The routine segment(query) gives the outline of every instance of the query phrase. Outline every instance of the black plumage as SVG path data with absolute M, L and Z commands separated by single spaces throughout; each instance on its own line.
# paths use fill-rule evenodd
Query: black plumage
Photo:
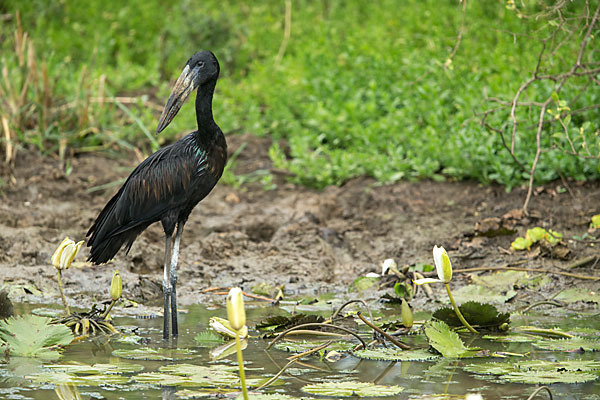
M 173 336 L 178 334 L 177 323 L 176 290 L 179 245 L 184 225 L 193 209 L 213 188 L 221 176 L 226 162 L 226 143 L 224 135 L 213 119 L 212 110 L 212 99 L 219 72 L 219 64 L 213 53 L 203 50 L 190 58 L 175 85 L 158 124 L 157 133 L 161 132 L 173 119 L 191 92 L 197 88 L 196 111 L 198 130 L 171 144 L 160 149 L 137 166 L 120 189 L 104 207 L 88 232 L 90 252 L 89 260 L 96 264 L 105 263 L 114 257 L 122 246 L 128 252 L 137 237 L 152 223 L 161 221 L 165 234 L 165 268 L 163 281 L 164 301 L 164 337 L 168 338 L 169 311 L 171 315 Z M 178 232 L 173 237 L 176 227 Z

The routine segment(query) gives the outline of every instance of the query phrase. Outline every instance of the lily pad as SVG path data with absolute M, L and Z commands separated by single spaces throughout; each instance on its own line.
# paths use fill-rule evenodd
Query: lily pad
M 350 285 L 349 290 L 350 293 L 355 292 L 361 292 L 369 289 L 374 286 L 379 282 L 380 278 L 378 277 L 371 277 L 363 276 L 354 280 L 352 284 Z
M 373 360 L 398 361 L 431 361 L 440 357 L 426 350 L 421 349 L 415 350 L 398 350 L 387 348 L 379 348 L 377 349 L 358 350 L 352 353 L 355 356 L 359 358 Z
M 466 285 L 455 291 L 452 292 L 456 302 L 463 304 L 469 301 L 484 301 L 488 303 L 504 303 L 512 298 L 516 295 L 516 291 L 511 289 L 505 292 L 495 290 L 479 285 Z
M 265 337 L 272 337 L 275 333 L 283 331 L 295 326 L 308 323 L 322 323 L 325 319 L 321 316 L 313 315 L 315 314 L 309 315 L 302 313 L 297 313 L 291 316 L 278 315 L 269 317 L 263 320 L 256 325 L 256 329 L 266 333 Z
M 533 343 L 534 347 L 545 350 L 560 351 L 570 352 L 579 351 L 586 351 L 593 352 L 600 351 L 600 340 L 593 340 L 588 338 L 578 337 L 567 339 L 542 339 Z
M 528 343 L 533 342 L 538 340 L 539 338 L 530 335 L 512 334 L 505 335 L 482 335 L 482 339 L 490 340 L 498 342 L 517 343 Z
M 53 325 L 50 318 L 31 315 L 24 315 L 26 316 L 15 318 L 12 317 L 4 321 L 0 321 L 0 338 L 9 353 L 14 356 L 35 357 L 46 359 L 57 359 L 61 356 L 58 351 L 61 346 L 65 346 L 72 342 L 74 337 L 70 329 L 63 324 Z
M 99 363 L 91 365 L 77 362 L 71 362 L 67 364 L 55 364 L 45 365 L 45 367 L 57 372 L 62 372 L 72 374 L 85 374 L 89 375 L 96 374 L 123 374 L 136 373 L 145 369 L 142 365 L 119 361 L 114 361 L 109 364 L 105 364 Z
M 278 349 L 289 352 L 295 352 L 299 353 L 307 351 L 312 349 L 325 343 L 326 342 L 320 341 L 279 341 L 273 346 Z M 340 340 L 329 345 L 326 349 L 328 352 L 333 350 L 341 352 L 345 352 L 349 351 L 356 346 L 356 344 L 348 341 Z
M 25 377 L 26 378 L 38 383 L 48 383 L 56 385 L 63 384 L 69 384 L 81 386 L 94 386 L 117 385 L 129 383 L 130 378 L 126 376 L 111 374 L 79 375 L 62 372 L 48 372 Z
M 500 379 L 505 381 L 517 383 L 540 384 L 563 383 L 575 383 L 591 381 L 598 378 L 598 370 L 600 370 L 600 362 L 592 360 L 578 360 L 556 361 L 532 360 L 515 363 L 508 362 L 502 363 L 491 363 L 471 364 L 463 367 L 466 371 L 483 375 L 496 375 Z
M 586 302 L 600 303 L 600 294 L 583 288 L 570 288 L 561 292 L 553 298 L 556 300 L 562 301 L 566 303 L 573 303 L 581 301 Z
M 501 325 L 510 321 L 510 313 L 500 313 L 495 306 L 473 301 L 469 301 L 460 305 L 459 308 L 464 317 L 470 324 L 485 328 L 496 328 Z M 443 307 L 434 312 L 433 317 L 434 317 L 445 322 L 452 327 L 457 327 L 462 326 L 462 323 L 457 316 L 453 308 Z
M 310 394 L 326 396 L 347 397 L 383 397 L 396 395 L 404 390 L 404 388 L 399 386 L 392 386 L 378 385 L 373 383 L 352 381 L 348 381 L 342 382 L 336 381 L 334 382 L 325 382 L 306 385 L 301 388 L 302 391 Z
M 223 337 L 215 333 L 211 330 L 207 330 L 202 332 L 201 332 L 194 337 L 195 340 L 199 346 L 210 347 L 221 344 L 225 341 Z
M 445 357 L 462 357 L 470 355 L 471 351 L 466 347 L 456 332 L 452 331 L 448 325 L 442 321 L 434 321 L 425 327 L 425 333 L 429 340 L 429 344 L 442 354 Z
M 195 357 L 195 353 L 188 349 L 156 349 L 145 347 L 146 348 L 128 349 L 120 349 L 114 350 L 112 354 L 115 356 L 129 359 L 142 360 L 167 361 L 183 360 L 190 359 Z

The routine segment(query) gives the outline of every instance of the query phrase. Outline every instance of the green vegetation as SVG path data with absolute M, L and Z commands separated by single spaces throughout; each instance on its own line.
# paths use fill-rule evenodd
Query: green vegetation
M 354 176 L 369 175 L 385 182 L 406 178 L 473 178 L 483 182 L 497 182 L 511 187 L 525 181 L 536 151 L 536 123 L 539 112 L 534 106 L 517 106 L 516 115 L 520 122 L 515 141 L 514 157 L 525 166 L 521 169 L 503 145 L 500 134 L 481 125 L 482 114 L 500 106 L 486 97 L 509 101 L 534 72 L 542 39 L 550 36 L 556 27 L 552 15 L 545 18 L 522 18 L 542 10 L 539 2 L 527 1 L 516 11 L 512 2 L 468 2 L 465 17 L 465 32 L 452 59 L 462 18 L 461 5 L 455 0 L 356 2 L 292 2 L 291 35 L 280 60 L 277 56 L 283 41 L 285 2 L 271 0 L 249 4 L 219 0 L 162 2 L 157 0 L 99 1 L 6 0 L 0 9 L 7 19 L 0 27 L 1 67 L 7 69 L 0 81 L 0 118 L 9 124 L 9 132 L 1 135 L 6 152 L 8 136 L 12 145 L 38 148 L 43 154 L 59 154 L 67 167 L 69 155 L 96 150 L 115 151 L 139 149 L 144 155 L 195 127 L 192 106 L 188 104 L 166 132 L 157 138 L 152 133 L 171 83 L 187 58 L 198 49 L 212 49 L 222 62 L 222 76 L 215 99 L 215 116 L 225 133 L 244 132 L 271 136 L 275 141 L 269 153 L 276 167 L 292 171 L 295 181 L 316 187 L 341 183 Z M 541 137 L 542 151 L 535 175 L 537 183 L 554 179 L 560 175 L 583 179 L 598 178 L 598 107 L 574 112 L 599 103 L 597 91 L 587 88 L 587 76 L 569 80 L 552 100 Z M 543 61 L 544 73 L 559 73 L 569 69 L 576 59 L 582 37 L 579 27 L 566 24 L 548 45 L 563 44 Z M 549 79 L 532 84 L 520 97 L 523 102 L 542 102 L 557 89 Z M 502 130 L 511 140 L 510 108 L 488 114 L 485 123 Z M 593 31 L 583 61 L 598 63 L 597 32 Z M 580 15 L 585 2 L 574 2 L 562 10 L 569 15 Z M 591 157 L 587 159 L 570 156 L 571 149 Z M 20 12 L 22 32 L 17 23 L 16 10 Z M 565 40 L 573 30 L 572 40 Z

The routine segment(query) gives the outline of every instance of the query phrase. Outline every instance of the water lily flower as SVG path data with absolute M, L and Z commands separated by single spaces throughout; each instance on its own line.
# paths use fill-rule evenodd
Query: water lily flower
M 237 358 L 239 369 L 240 378 L 243 396 L 243 400 L 248 400 L 248 396 L 244 371 L 242 350 L 240 340 L 240 331 L 245 327 L 247 335 L 247 327 L 245 326 L 246 320 L 244 305 L 243 294 L 240 288 L 234 286 L 230 291 L 227 297 L 227 309 L 228 321 L 230 325 L 235 331 L 235 335 Z
M 230 291 L 227 297 L 227 313 L 229 322 L 232 328 L 237 331 L 241 330 L 245 325 L 246 319 L 243 296 L 241 289 L 237 287 L 233 287 Z
M 415 284 L 420 285 L 432 283 L 444 283 L 446 284 L 450 282 L 452 278 L 452 265 L 448 255 L 445 249 L 436 245 L 433 250 L 433 255 L 438 279 L 428 278 L 418 279 L 414 281 Z
M 51 259 L 52 264 L 55 268 L 59 270 L 63 270 L 68 269 L 71 265 L 75 257 L 78 253 L 84 241 L 81 241 L 76 243 L 72 240 L 66 237 L 60 244 L 54 253 Z
M 398 273 L 397 264 L 394 259 L 387 259 L 385 260 L 384 260 L 381 266 L 382 267 L 382 271 L 381 275 L 383 276 L 387 274 L 388 272 L 393 273 Z
M 226 319 L 221 318 L 217 317 L 211 317 L 209 320 L 209 326 L 217 333 L 227 338 L 232 339 L 236 337 L 236 332 L 242 339 L 248 336 L 248 329 L 246 325 L 238 331 L 234 330 L 231 326 L 230 322 Z
M 436 245 L 433 250 L 433 255 L 438 279 L 430 278 L 417 279 L 413 281 L 416 285 L 420 285 L 432 283 L 443 283 L 445 286 L 451 303 L 457 316 L 463 325 L 471 332 L 477 334 L 478 332 L 466 321 L 459 308 L 456 304 L 452 295 L 449 284 L 452 278 L 452 265 L 448 255 L 445 249 Z
M 115 271 L 112 278 L 110 291 L 111 297 L 113 301 L 116 301 L 121 297 L 122 293 L 122 279 L 119 274 L 118 270 L 115 270 Z

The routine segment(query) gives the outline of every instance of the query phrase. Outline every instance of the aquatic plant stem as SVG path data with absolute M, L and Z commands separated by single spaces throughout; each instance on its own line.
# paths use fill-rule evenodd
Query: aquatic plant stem
M 451 303 L 457 316 L 463 325 L 471 332 L 475 334 L 479 333 L 466 321 L 455 302 L 455 301 L 451 293 L 450 288 L 448 283 L 444 283 Z
M 109 306 L 103 314 L 101 318 L 104 319 L 106 319 L 107 318 L 109 314 L 116 302 L 116 300 L 112 300 Z
M 67 315 L 71 315 L 70 309 L 66 300 L 64 293 L 62 282 L 62 273 L 61 269 L 57 269 L 58 275 L 57 273 L 57 277 L 58 285 L 62 301 L 66 311 Z
M 242 390 L 244 400 L 248 400 L 248 394 L 245 379 L 245 375 L 243 361 L 243 357 L 242 353 L 241 344 L 238 332 L 236 332 L 235 337 L 236 344 L 237 358 L 239 368 L 239 372 Z

